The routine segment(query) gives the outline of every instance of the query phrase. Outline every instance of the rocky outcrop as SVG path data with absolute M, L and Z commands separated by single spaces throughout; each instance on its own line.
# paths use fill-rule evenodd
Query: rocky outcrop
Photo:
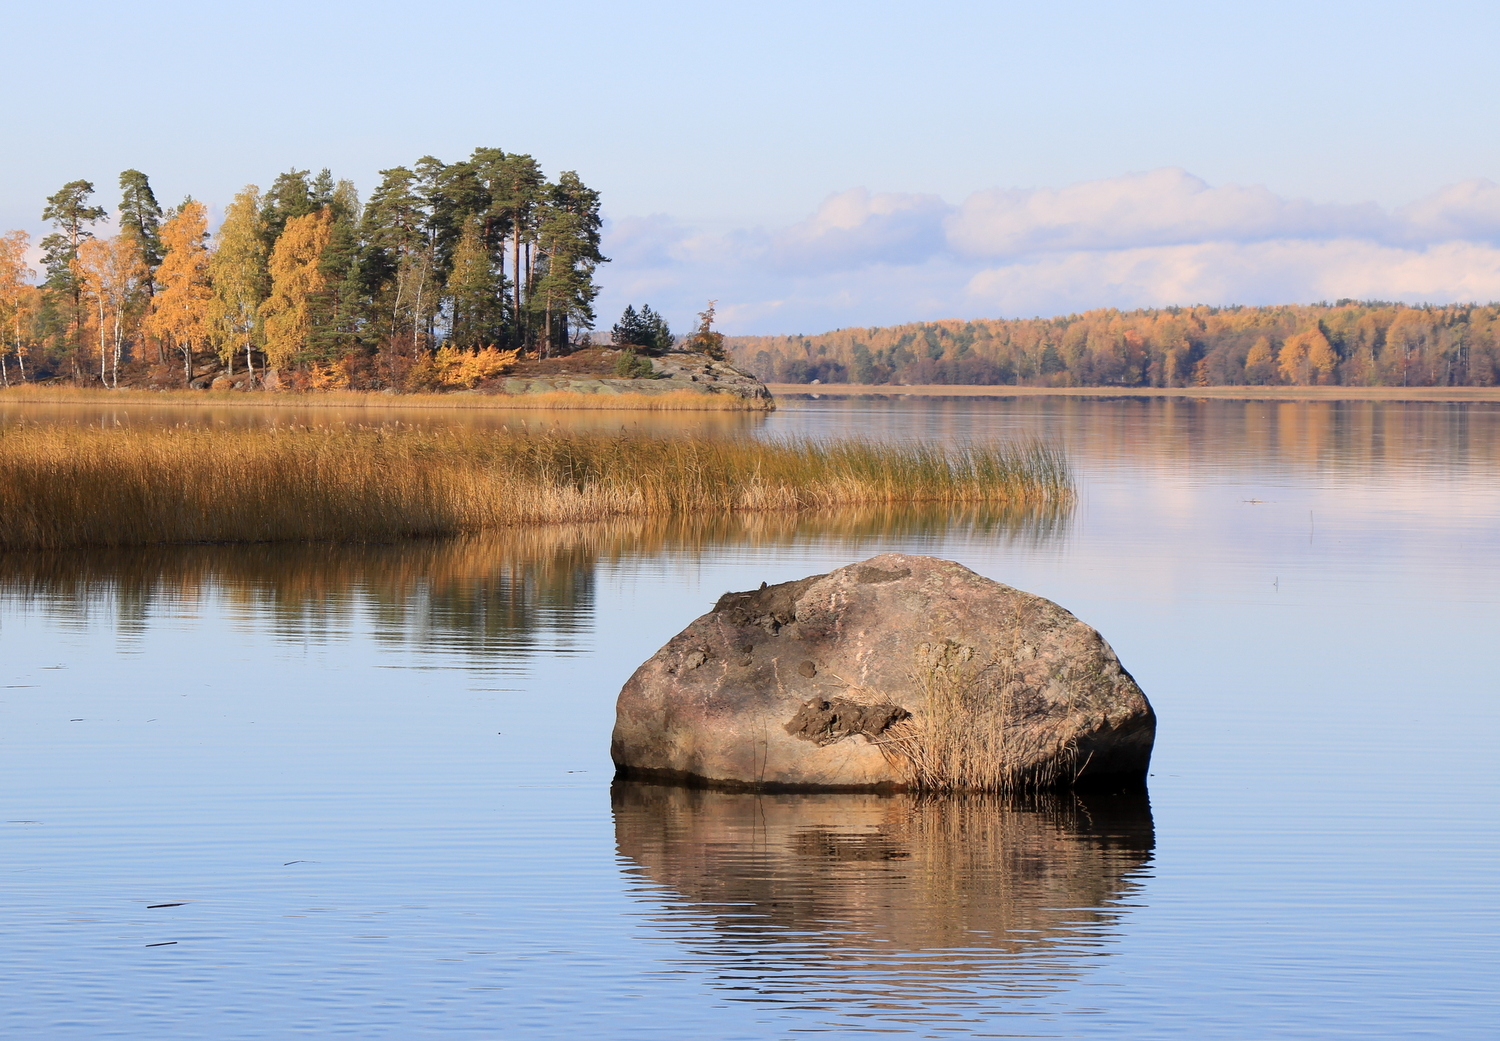
M 575 375 L 520 376 L 504 379 L 502 388 L 506 394 L 533 394 L 560 391 L 587 394 L 641 394 L 654 395 L 686 390 L 699 393 L 729 395 L 742 399 L 747 408 L 774 410 L 774 399 L 761 381 L 725 362 L 716 361 L 699 352 L 670 351 L 650 359 L 658 378 L 627 378 Z
M 722 597 L 711 612 L 697 619 L 638 669 L 620 692 L 611 752 L 621 777 L 758 789 L 904 789 L 1015 790 L 1146 773 L 1156 722 L 1147 699 L 1097 632 L 1054 603 L 988 579 L 954 562 L 923 556 L 885 554 L 826 574 Z

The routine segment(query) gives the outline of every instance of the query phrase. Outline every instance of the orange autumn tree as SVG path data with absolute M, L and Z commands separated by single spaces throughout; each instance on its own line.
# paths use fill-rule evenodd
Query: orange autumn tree
M 182 353 L 185 385 L 192 382 L 192 350 L 206 342 L 209 333 L 208 306 L 212 296 L 208 276 L 209 252 L 205 243 L 207 223 L 206 207 L 190 198 L 178 210 L 175 216 L 162 226 L 160 233 L 165 255 L 155 274 L 158 288 L 144 326 L 148 332 L 168 342 Z
M 26 265 L 26 256 L 30 243 L 29 235 L 23 231 L 12 231 L 0 236 L 0 379 L 6 387 L 10 384 L 6 357 L 14 350 L 22 381 L 25 381 L 25 363 L 26 347 L 23 331 L 24 320 L 37 290 L 30 282 L 36 273 Z
M 149 271 L 136 238 L 123 234 L 106 240 L 90 239 L 80 243 L 74 267 L 84 295 L 94 307 L 99 349 L 99 374 L 101 382 L 118 387 L 118 370 L 127 331 L 127 319 L 132 301 L 144 287 Z
M 321 210 L 288 220 L 274 247 L 268 264 L 271 281 L 270 294 L 259 308 L 264 330 L 264 351 L 268 369 L 275 370 L 290 364 L 305 347 L 310 329 L 310 302 L 325 289 L 326 279 L 319 265 L 330 240 L 332 217 L 327 207 Z
M 1300 385 L 1314 385 L 1320 382 L 1326 382 L 1338 364 L 1338 358 L 1327 338 L 1319 328 L 1315 327 L 1287 338 L 1279 354 L 1279 368 L 1284 379 L 1289 383 Z

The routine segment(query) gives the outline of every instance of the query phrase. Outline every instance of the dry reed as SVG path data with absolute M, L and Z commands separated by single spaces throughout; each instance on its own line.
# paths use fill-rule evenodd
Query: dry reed
M 949 642 L 934 646 L 923 643 L 917 652 L 913 678 L 923 693 L 923 710 L 889 728 L 881 746 L 915 790 L 1021 793 L 1050 788 L 1076 769 L 1076 748 L 1068 727 L 1018 711 L 1011 653 L 985 663 L 974 658 L 972 648 Z
M 0 549 L 31 549 L 194 542 L 367 541 L 479 531 L 523 524 L 594 521 L 612 517 L 820 509 L 862 505 L 981 504 L 1053 506 L 1071 499 L 1070 472 L 1061 456 L 1045 446 L 940 448 L 855 442 L 782 441 L 472 430 L 328 429 L 61 428 L 26 425 L 0 429 Z
M 684 389 L 650 393 L 592 393 L 557 391 L 518 394 L 469 392 L 396 394 L 345 390 L 308 391 L 253 391 L 163 390 L 82 388 L 48 384 L 24 384 L 0 390 L 0 403 L 30 404 L 151 405 L 171 406 L 196 405 L 255 407 L 340 408 L 401 408 L 641 411 L 774 411 L 772 399 L 748 399 L 729 393 L 696 391 Z

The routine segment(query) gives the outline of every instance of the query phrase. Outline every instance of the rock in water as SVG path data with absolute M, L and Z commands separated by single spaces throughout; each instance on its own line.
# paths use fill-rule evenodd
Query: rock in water
M 988 579 L 954 562 L 923 556 L 884 554 L 822 575 L 724 596 L 637 670 L 620 692 L 611 751 L 620 777 L 754 789 L 1019 790 L 1110 777 L 1145 776 L 1154 737 L 1155 717 L 1147 699 L 1097 632 L 1054 603 Z

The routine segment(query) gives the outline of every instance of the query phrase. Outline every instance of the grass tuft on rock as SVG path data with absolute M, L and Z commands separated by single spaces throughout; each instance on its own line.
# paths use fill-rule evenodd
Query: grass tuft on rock
M 1076 745 L 1066 719 L 1061 726 L 1020 710 L 1009 663 L 1014 657 L 982 663 L 973 657 L 972 649 L 948 642 L 938 645 L 922 644 L 917 651 L 913 677 L 923 694 L 921 710 L 889 727 L 880 743 L 888 759 L 905 773 L 909 786 L 918 791 L 1021 793 L 1050 789 L 1078 770 Z

